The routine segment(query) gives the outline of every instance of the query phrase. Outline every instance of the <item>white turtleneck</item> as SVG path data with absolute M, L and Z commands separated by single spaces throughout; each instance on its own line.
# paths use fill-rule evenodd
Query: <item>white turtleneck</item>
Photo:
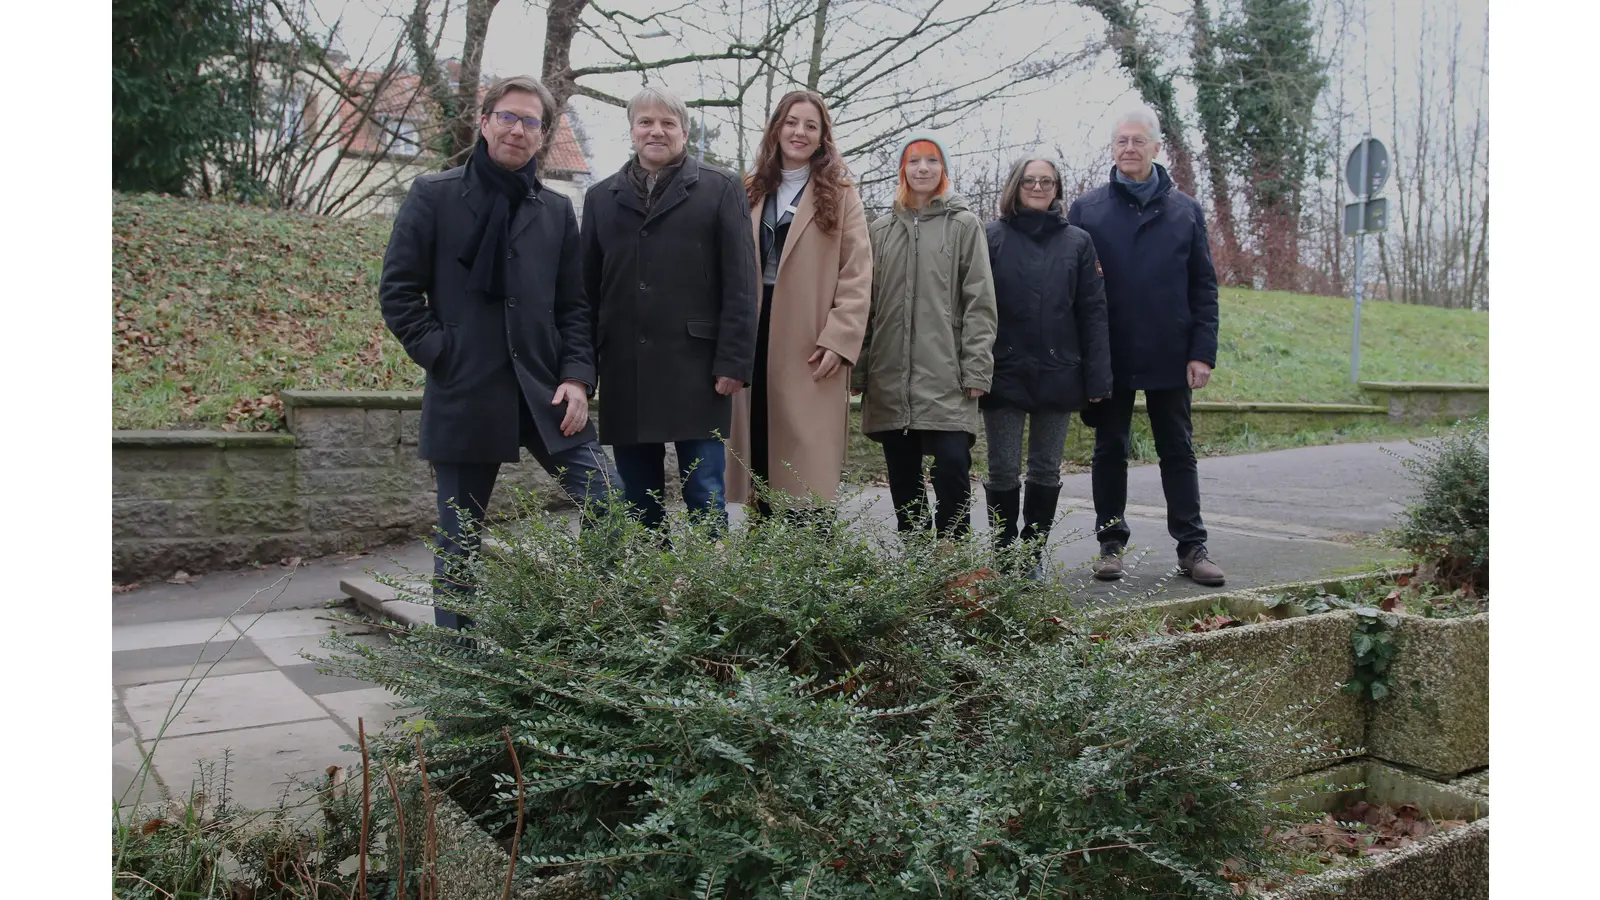
M 809 165 L 794 169 L 782 169 L 782 180 L 776 192 L 776 198 L 778 206 L 777 213 L 780 218 L 785 210 L 794 200 L 808 181 L 811 169 Z

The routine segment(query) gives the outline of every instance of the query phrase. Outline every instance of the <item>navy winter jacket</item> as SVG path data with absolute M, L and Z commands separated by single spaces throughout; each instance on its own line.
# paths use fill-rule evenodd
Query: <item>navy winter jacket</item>
M 1113 380 L 1117 389 L 1160 390 L 1187 387 L 1187 363 L 1193 359 L 1215 367 L 1218 342 L 1218 292 L 1201 205 L 1193 198 L 1177 190 L 1165 169 L 1157 164 L 1154 168 L 1161 183 L 1153 200 L 1143 207 L 1113 175 L 1108 184 L 1080 196 L 1070 205 L 1068 221 L 1090 233 L 1103 270 L 1108 310 Z

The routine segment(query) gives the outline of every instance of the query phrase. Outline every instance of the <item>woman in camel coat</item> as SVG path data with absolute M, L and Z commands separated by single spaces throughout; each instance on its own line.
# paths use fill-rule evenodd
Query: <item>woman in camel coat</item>
M 750 205 L 750 225 L 758 252 L 756 276 L 762 286 L 755 371 L 750 389 L 736 393 L 727 464 L 727 500 L 751 503 L 753 478 L 804 502 L 813 494 L 827 501 L 836 500 L 846 447 L 851 369 L 859 355 L 867 322 L 872 278 L 871 252 L 862 204 L 833 139 L 831 121 L 824 100 L 815 92 L 794 91 L 781 98 L 767 126 L 754 169 L 744 178 Z

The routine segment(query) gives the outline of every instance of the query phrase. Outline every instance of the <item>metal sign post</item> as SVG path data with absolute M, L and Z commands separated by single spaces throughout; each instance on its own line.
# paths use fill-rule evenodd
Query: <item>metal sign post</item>
M 1382 143 L 1364 133 L 1363 139 L 1351 153 L 1346 166 L 1347 185 L 1356 196 L 1356 202 L 1345 207 L 1344 230 L 1356 238 L 1354 282 L 1354 317 L 1351 358 L 1351 383 L 1359 382 L 1360 346 L 1360 330 L 1364 283 L 1363 279 L 1364 237 L 1368 231 L 1382 231 L 1385 224 L 1386 202 L 1374 196 L 1381 190 L 1388 177 L 1388 152 Z

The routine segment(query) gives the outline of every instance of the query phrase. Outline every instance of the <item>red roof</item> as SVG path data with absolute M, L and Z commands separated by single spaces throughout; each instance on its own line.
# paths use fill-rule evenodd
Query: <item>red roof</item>
M 367 116 L 346 97 L 339 97 L 339 131 L 350 151 L 361 153 L 381 152 L 391 142 L 382 118 L 410 123 L 419 133 L 432 126 L 435 119 L 433 104 L 417 75 L 393 74 L 385 81 L 382 72 L 343 70 L 341 77 L 358 99 L 381 86 L 381 93 Z M 549 137 L 550 146 L 542 165 L 545 171 L 587 175 L 591 171 L 567 116 L 563 113 Z M 454 60 L 445 63 L 452 78 L 457 76 L 459 66 Z M 480 100 L 488 88 L 480 84 L 478 94 Z

